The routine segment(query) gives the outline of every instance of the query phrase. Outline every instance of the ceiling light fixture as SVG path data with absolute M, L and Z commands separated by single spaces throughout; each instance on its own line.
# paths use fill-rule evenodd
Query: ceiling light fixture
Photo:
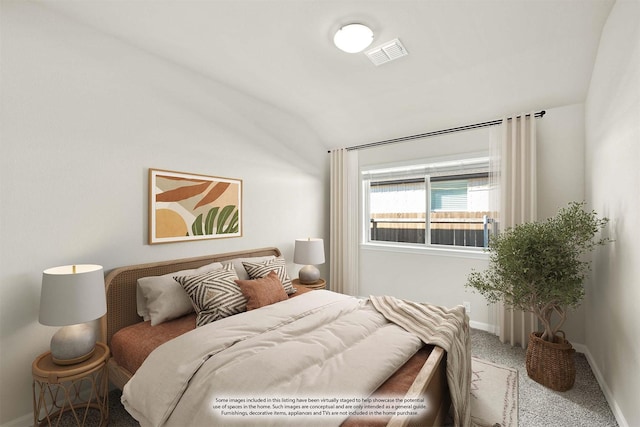
M 337 31 L 334 37 L 334 44 L 343 51 L 349 53 L 357 53 L 362 51 L 368 47 L 373 41 L 373 33 L 371 29 L 365 25 L 356 23 L 349 24 L 342 27 Z

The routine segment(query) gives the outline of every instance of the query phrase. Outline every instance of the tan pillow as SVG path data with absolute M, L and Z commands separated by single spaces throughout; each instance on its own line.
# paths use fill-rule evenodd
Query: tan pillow
M 288 299 L 288 297 L 276 272 L 272 271 L 262 278 L 251 280 L 235 280 L 235 282 L 240 288 L 247 301 L 247 311 L 255 309 Z

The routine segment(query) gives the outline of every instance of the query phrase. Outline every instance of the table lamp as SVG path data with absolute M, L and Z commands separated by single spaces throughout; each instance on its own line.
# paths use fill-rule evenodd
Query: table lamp
M 86 323 L 102 317 L 106 312 L 106 303 L 104 277 L 102 265 L 69 265 L 47 269 L 43 273 L 39 317 L 39 322 L 44 325 L 53 326 L 62 326 L 51 339 L 50 348 L 54 363 L 61 365 L 70 365 L 81 362 L 91 357 L 94 351 L 97 334 L 96 328 L 91 323 Z
M 299 280 L 301 284 L 311 284 L 317 282 L 320 278 L 320 273 L 318 269 L 315 265 L 324 263 L 325 261 L 323 239 L 317 238 L 310 238 L 306 239 L 296 239 L 294 253 L 294 263 L 304 265 L 299 272 Z

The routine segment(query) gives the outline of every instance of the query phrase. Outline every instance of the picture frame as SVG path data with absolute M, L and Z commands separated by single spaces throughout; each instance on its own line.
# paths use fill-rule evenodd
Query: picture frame
M 152 244 L 236 237 L 242 237 L 242 179 L 236 179 L 156 169 L 149 169 L 149 201 L 148 242 Z

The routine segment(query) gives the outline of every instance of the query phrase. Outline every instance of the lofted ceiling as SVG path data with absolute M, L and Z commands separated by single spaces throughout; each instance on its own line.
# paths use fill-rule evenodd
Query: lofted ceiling
M 330 148 L 348 146 L 498 118 L 506 114 L 543 109 L 583 102 L 586 96 L 602 29 L 614 0 L 286 0 L 76 0 L 41 0 L 46 6 L 144 50 L 260 100 L 301 120 Z M 339 26 L 351 22 L 365 23 L 373 29 L 375 37 L 372 47 L 398 37 L 409 52 L 407 56 L 376 68 L 364 54 L 347 54 L 334 47 L 332 37 Z

